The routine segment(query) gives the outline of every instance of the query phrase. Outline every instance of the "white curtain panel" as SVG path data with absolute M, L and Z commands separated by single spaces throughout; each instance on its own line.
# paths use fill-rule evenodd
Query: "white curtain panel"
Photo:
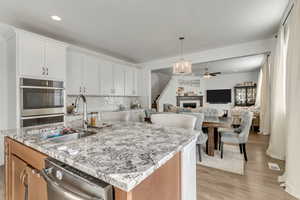
M 290 32 L 288 49 L 287 64 L 287 122 L 286 129 L 288 133 L 287 142 L 286 172 L 285 176 L 286 178 L 286 191 L 296 197 L 300 199 L 300 161 L 299 157 L 300 153 L 300 1 L 296 0 L 294 3 L 294 7 L 288 22 Z
M 260 101 L 260 134 L 267 135 L 271 134 L 270 133 L 270 66 L 269 62 L 268 57 L 267 57 L 266 61 L 262 67 L 261 72 L 261 76 Z
M 262 82 L 263 74 L 262 67 L 259 72 L 259 76 L 257 86 L 257 90 L 256 99 L 255 106 L 256 108 L 260 108 L 261 104 L 261 96 Z
M 268 155 L 272 157 L 277 159 L 284 160 L 286 152 L 286 139 L 287 133 L 285 128 L 286 118 L 286 66 L 287 44 L 287 36 L 288 34 L 283 27 L 281 27 L 278 35 L 274 66 L 272 67 L 271 82 L 271 134 L 270 143 L 267 152 Z

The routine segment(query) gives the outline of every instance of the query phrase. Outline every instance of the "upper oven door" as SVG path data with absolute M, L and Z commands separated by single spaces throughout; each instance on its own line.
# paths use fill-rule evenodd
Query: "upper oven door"
M 46 115 L 64 113 L 64 93 L 63 82 L 53 81 L 42 80 L 26 79 L 22 79 L 21 83 L 21 94 L 22 116 Z

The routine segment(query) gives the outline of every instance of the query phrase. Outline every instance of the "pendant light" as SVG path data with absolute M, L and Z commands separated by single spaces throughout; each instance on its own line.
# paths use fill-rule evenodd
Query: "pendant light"
M 191 62 L 184 60 L 183 55 L 183 42 L 185 38 L 183 37 L 181 37 L 179 38 L 181 47 L 180 50 L 180 55 L 181 57 L 179 61 L 175 63 L 174 62 L 173 69 L 173 74 L 180 75 L 178 74 L 183 75 L 191 74 L 192 72 L 192 66 Z

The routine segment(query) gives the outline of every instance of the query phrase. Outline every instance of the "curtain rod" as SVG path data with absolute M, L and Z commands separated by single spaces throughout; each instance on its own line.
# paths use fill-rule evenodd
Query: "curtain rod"
M 288 12 L 288 13 L 285 18 L 282 24 L 284 27 L 286 23 L 294 7 L 294 2 L 291 6 L 291 7 Z

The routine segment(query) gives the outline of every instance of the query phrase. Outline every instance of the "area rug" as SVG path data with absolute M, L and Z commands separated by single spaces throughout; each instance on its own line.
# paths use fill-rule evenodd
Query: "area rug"
M 214 157 L 209 156 L 205 153 L 203 149 L 202 150 L 202 162 L 199 162 L 199 158 L 197 157 L 197 164 L 204 166 L 213 168 L 233 173 L 241 175 L 244 175 L 244 163 L 245 165 L 243 154 L 240 154 L 239 146 L 227 145 L 225 143 L 224 148 L 223 159 L 221 159 L 220 153 L 221 152 L 216 150 L 215 153 Z M 197 155 L 198 156 L 198 152 Z

